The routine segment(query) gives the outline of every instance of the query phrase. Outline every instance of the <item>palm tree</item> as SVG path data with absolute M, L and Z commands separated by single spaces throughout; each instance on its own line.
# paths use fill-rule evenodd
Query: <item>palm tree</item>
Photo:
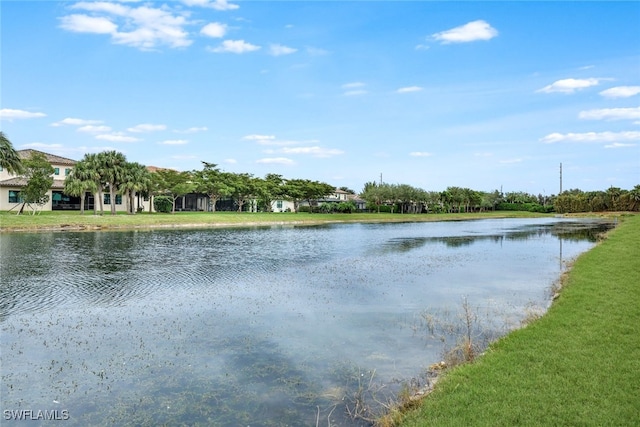
M 116 215 L 116 200 L 115 196 L 118 191 L 124 175 L 125 164 L 127 163 L 125 155 L 115 151 L 106 151 L 97 154 L 98 171 L 102 181 L 109 187 L 110 201 L 110 210 L 112 215 Z
M 633 189 L 628 192 L 631 203 L 630 208 L 631 212 L 632 211 L 636 210 L 640 203 L 640 185 L 635 185 Z
M 84 210 L 86 194 L 88 191 L 96 193 L 96 183 L 93 181 L 87 178 L 87 162 L 79 161 L 71 172 L 66 178 L 64 184 L 64 193 L 71 196 L 80 197 L 81 201 L 80 206 L 81 215 L 84 214 Z M 95 196 L 94 198 L 94 213 L 95 211 Z
M 21 174 L 24 170 L 20 157 L 13 147 L 12 143 L 10 141 L 2 131 L 0 131 L 0 168 L 5 168 L 11 173 L 16 174 Z
M 149 173 L 144 165 L 135 162 L 131 163 L 127 162 L 123 169 L 122 182 L 119 188 L 126 198 L 127 202 L 127 211 L 130 215 L 135 213 L 134 204 L 134 195 L 147 187 L 147 182 L 149 179 Z
M 104 186 L 99 169 L 99 160 L 97 154 L 85 154 L 84 158 L 75 164 L 73 171 L 75 177 L 80 180 L 94 183 L 89 187 L 88 191 L 92 191 L 94 198 L 94 215 L 97 214 L 98 203 L 99 204 L 100 214 L 103 215 L 103 190 Z

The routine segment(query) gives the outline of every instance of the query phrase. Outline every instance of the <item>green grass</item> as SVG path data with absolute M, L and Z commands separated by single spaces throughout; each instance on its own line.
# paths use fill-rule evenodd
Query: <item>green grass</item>
M 526 327 L 510 334 L 492 345 L 484 356 L 473 363 L 456 368 L 445 374 L 432 394 L 423 400 L 417 408 L 404 414 L 401 426 L 617 426 L 640 425 L 640 214 L 624 219 L 617 229 L 603 242 L 578 258 L 566 279 L 561 295 L 545 316 Z
M 14 212 L 2 211 L 0 215 L 0 231 L 36 231 L 40 230 L 113 229 L 147 228 L 166 227 L 200 227 L 287 224 L 312 224 L 336 222 L 383 222 L 430 221 L 505 218 L 540 217 L 545 215 L 526 212 L 495 212 L 460 214 L 412 214 L 366 213 L 344 214 L 274 213 L 247 213 L 225 212 L 208 213 L 200 212 L 179 212 L 174 214 L 146 213 L 131 215 L 123 213 L 113 216 L 107 213 L 102 216 L 96 216 L 90 211 L 81 216 L 79 212 L 49 211 L 36 215 L 24 214 L 18 215 Z

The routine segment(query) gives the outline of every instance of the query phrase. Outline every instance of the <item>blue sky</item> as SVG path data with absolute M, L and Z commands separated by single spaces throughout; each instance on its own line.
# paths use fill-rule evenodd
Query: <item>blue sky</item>
M 614 186 L 630 189 L 640 181 L 640 2 L 477 2 L 253 1 L 193 0 L 154 2 L 1 1 L 1 23 L 1 76 L 0 125 L 17 149 L 33 148 L 78 160 L 88 152 L 116 149 L 131 161 L 183 170 L 201 169 L 201 160 L 219 164 L 223 170 L 255 174 L 278 173 L 287 178 L 309 178 L 360 191 L 366 181 L 382 180 L 440 191 L 450 186 L 557 194 L 559 166 L 563 162 L 564 189 L 599 190 Z

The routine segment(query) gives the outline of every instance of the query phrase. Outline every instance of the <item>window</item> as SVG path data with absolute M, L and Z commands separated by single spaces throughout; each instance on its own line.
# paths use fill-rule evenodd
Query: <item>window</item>
M 54 173 L 55 175 L 59 175 L 60 173 L 60 168 L 54 168 Z
M 280 200 L 278 200 L 276 204 L 276 205 L 278 209 L 282 209 L 283 205 L 283 202 Z
M 108 194 L 104 194 L 104 204 L 109 205 L 111 204 L 110 199 L 110 194 L 106 193 Z M 120 195 L 116 195 L 115 200 L 115 204 L 117 205 L 121 205 L 122 203 L 122 196 Z
M 11 203 L 21 203 L 22 201 L 22 199 L 20 195 L 20 191 L 10 190 L 9 191 L 8 202 Z
M 70 174 L 71 170 L 70 168 L 65 168 L 65 176 L 68 176 Z

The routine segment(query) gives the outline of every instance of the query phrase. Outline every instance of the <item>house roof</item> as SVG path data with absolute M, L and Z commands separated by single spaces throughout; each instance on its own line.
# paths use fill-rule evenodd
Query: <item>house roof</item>
M 25 149 L 23 150 L 18 150 L 17 152 L 21 159 L 28 159 L 34 153 L 38 153 L 44 155 L 48 162 L 56 164 L 71 165 L 75 165 L 76 161 L 71 159 L 51 154 L 37 150 L 31 149 Z
M 27 185 L 28 180 L 23 177 L 15 177 L 6 180 L 0 181 L 0 187 L 23 187 Z M 51 189 L 64 189 L 64 180 L 54 180 Z

